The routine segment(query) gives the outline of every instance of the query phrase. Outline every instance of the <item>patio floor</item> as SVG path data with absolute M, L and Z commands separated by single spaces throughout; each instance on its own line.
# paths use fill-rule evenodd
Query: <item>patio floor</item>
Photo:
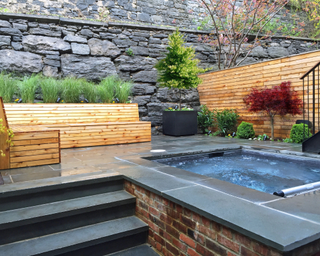
M 232 147 L 255 147 L 264 148 L 268 150 L 284 153 L 288 153 L 300 155 L 306 155 L 301 152 L 301 145 L 277 142 L 265 141 L 254 141 L 215 137 L 210 137 L 202 135 L 179 137 L 174 137 L 159 135 L 152 137 L 152 142 L 119 145 L 69 149 L 63 149 L 61 152 L 61 164 L 57 164 L 34 167 L 22 168 L 6 170 L 1 171 L 0 184 L 8 184 L 54 177 L 101 172 L 114 172 L 122 169 L 128 167 L 128 163 L 115 159 L 118 157 L 150 154 L 150 150 L 159 149 L 165 149 L 167 154 L 171 154 L 191 152 L 197 152 L 221 149 Z M 309 156 L 318 157 L 318 155 L 312 155 L 308 154 Z M 155 153 L 156 155 L 161 153 Z

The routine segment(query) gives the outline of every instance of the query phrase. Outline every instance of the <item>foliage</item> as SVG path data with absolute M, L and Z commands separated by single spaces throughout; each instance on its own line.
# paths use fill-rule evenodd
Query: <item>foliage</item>
M 239 116 L 236 110 L 234 109 L 226 109 L 222 110 L 214 109 L 213 111 L 214 125 L 218 128 L 217 132 L 214 133 L 214 135 L 221 135 L 225 136 L 230 133 L 234 132 L 236 129 L 236 127 Z
M 39 75 L 34 75 L 34 74 L 30 77 L 24 77 L 23 81 L 19 82 L 18 84 L 20 92 L 21 97 L 23 102 L 26 103 L 32 103 L 34 102 L 36 89 L 38 88 L 40 84 L 41 76 Z
M 110 76 L 103 79 L 96 88 L 96 91 L 97 95 L 103 103 L 111 103 L 113 100 L 115 96 L 114 89 L 114 84 L 117 83 L 118 83 L 118 78 L 115 76 Z
M 285 116 L 285 115 L 289 114 L 293 115 L 302 114 L 301 107 L 302 109 L 302 100 L 298 97 L 297 92 L 292 89 L 290 82 L 282 82 L 279 86 L 275 86 L 271 88 L 261 89 L 253 88 L 250 94 L 243 99 L 250 112 L 263 112 L 267 114 L 270 118 L 271 122 L 271 138 L 274 139 L 274 119 L 275 115 Z
M 211 18 L 213 29 L 212 35 L 208 36 L 200 37 L 200 39 L 211 44 L 216 51 L 219 69 L 229 68 L 241 64 L 249 55 L 254 47 L 258 46 L 260 43 L 259 35 L 263 31 L 269 35 L 272 33 L 264 30 L 266 26 L 275 15 L 287 4 L 287 0 L 204 0 L 198 0 L 199 3 L 205 11 L 204 15 Z M 254 38 L 251 46 L 247 46 L 248 38 L 249 34 L 253 34 Z M 239 56 L 243 56 L 242 61 L 237 61 Z
M 197 120 L 198 118 L 198 125 L 200 129 L 201 129 L 203 133 L 206 133 L 206 130 L 208 130 L 208 128 L 213 126 L 213 112 L 209 110 L 207 106 L 205 105 L 201 105 L 200 110 L 198 113 Z
M 258 135 L 257 139 L 260 140 L 264 140 L 264 137 L 266 139 L 270 139 L 270 137 L 268 135 L 264 134 L 262 135 Z
M 0 134 L 2 134 L 7 133 L 8 137 L 8 140 L 7 138 L 6 142 L 11 148 L 13 145 L 12 139 L 14 136 L 14 134 L 11 128 L 7 129 L 3 124 L 3 119 L 0 118 Z M 6 156 L 4 152 L 2 151 L 4 150 L 0 150 L 0 155 L 1 157 L 5 157 Z
M 90 103 L 95 103 L 96 101 L 96 94 L 94 84 L 90 82 L 86 81 L 84 81 L 82 85 L 82 90 L 84 98 Z
M 308 138 L 312 136 L 312 133 L 311 133 L 309 128 L 307 124 L 300 123 L 302 124 L 294 124 L 290 132 L 290 139 L 292 139 L 292 142 L 295 143 L 301 143 L 305 140 L 304 139 Z
M 307 15 L 308 20 L 312 23 L 313 23 L 314 29 L 312 32 L 311 37 L 315 38 L 316 37 L 320 34 L 320 0 L 311 0 L 313 1 L 307 0 L 290 0 L 291 7 L 292 5 L 296 11 L 304 11 Z
M 61 86 L 58 80 L 57 80 L 53 78 L 45 77 L 47 78 L 42 78 L 40 81 L 40 85 L 43 97 L 43 102 L 46 103 L 56 103 L 57 100 L 61 91 Z
M 180 101 L 179 102 L 179 109 L 181 109 L 181 89 L 188 89 L 197 87 L 201 80 L 197 75 L 206 71 L 205 69 L 198 68 L 197 65 L 200 61 L 198 59 L 194 59 L 195 55 L 195 49 L 191 47 L 184 47 L 185 42 L 183 37 L 181 33 L 177 30 L 169 36 L 169 45 L 167 48 L 168 52 L 166 53 L 166 57 L 158 62 L 155 67 L 158 71 L 159 75 L 158 82 L 160 82 L 160 86 L 171 88 L 178 88 Z
M 244 121 L 238 126 L 237 130 L 236 135 L 237 133 L 237 138 L 241 138 L 246 139 L 253 138 L 255 136 L 255 132 L 252 123 L 244 122 Z
M 17 86 L 17 82 L 11 76 L 6 74 L 3 72 L 1 73 L 0 74 L 0 98 L 1 96 L 3 98 L 3 102 L 6 103 L 11 102 L 14 94 L 16 92 Z
M 130 96 L 133 84 L 130 82 L 121 81 L 119 78 L 115 84 L 114 83 L 115 96 L 118 100 L 119 103 L 126 103 L 128 99 L 129 95 Z
M 129 56 L 134 56 L 133 50 L 130 48 L 129 47 L 126 51 L 126 54 Z
M 282 140 L 283 142 L 288 143 L 293 143 L 293 140 L 290 138 L 286 138 Z
M 62 97 L 65 103 L 77 103 L 79 102 L 79 98 L 82 90 L 82 86 L 85 81 L 83 79 L 79 79 L 72 77 L 66 77 L 61 81 L 62 91 Z

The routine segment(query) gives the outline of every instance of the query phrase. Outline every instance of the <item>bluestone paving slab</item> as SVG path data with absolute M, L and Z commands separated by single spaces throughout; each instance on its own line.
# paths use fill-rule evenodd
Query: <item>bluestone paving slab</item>
M 74 215 L 90 211 L 117 206 L 129 203 L 135 203 L 135 198 L 131 195 L 124 191 L 116 191 L 107 193 L 67 200 L 55 202 L 39 205 L 0 212 L 0 230 L 16 227 L 29 224 L 35 223 L 39 221 L 38 219 L 41 218 L 41 221 L 51 220 L 55 218 L 60 218 L 66 216 Z
M 129 168 L 121 170 L 121 174 L 125 175 L 127 179 L 153 192 L 160 192 L 168 190 L 180 188 L 185 187 L 189 187 L 194 185 L 193 183 L 176 177 L 171 175 L 154 170 L 150 169 L 146 169 L 140 166 Z
M 278 199 L 278 197 L 273 195 L 255 190 L 228 182 L 220 180 L 213 178 L 197 181 L 198 184 L 224 192 L 231 195 L 257 203 L 261 203 L 271 201 L 277 199 Z
M 109 256 L 156 256 L 160 255 L 156 253 L 149 245 L 145 244 L 144 245 L 136 246 L 136 247 L 125 250 L 118 252 L 110 254 L 107 255 Z
M 113 240 L 121 237 L 125 234 L 128 235 L 132 235 L 149 230 L 146 224 L 134 216 L 130 217 L 122 218 L 82 227 L 38 238 L 31 239 L 6 245 L 0 246 L 0 250 L 3 255 L 10 256 L 16 256 L 35 255 L 50 252 L 56 254 L 63 253 L 72 250 L 83 248 L 83 246 L 89 246 Z
M 222 192 L 201 186 L 192 186 L 194 187 L 183 188 L 166 191 L 161 193 L 170 200 L 194 211 L 206 217 L 224 225 L 265 244 L 281 251 L 289 251 L 305 244 L 320 238 L 320 224 L 301 218 L 294 216 L 290 214 L 256 204 L 240 198 L 231 196 Z
M 285 212 L 304 218 L 311 220 L 315 222 L 320 223 L 320 203 L 319 205 L 320 192 L 318 189 L 317 191 L 313 191 L 295 196 L 294 197 L 284 198 L 279 199 L 279 200 L 263 204 L 266 205 L 265 206 Z

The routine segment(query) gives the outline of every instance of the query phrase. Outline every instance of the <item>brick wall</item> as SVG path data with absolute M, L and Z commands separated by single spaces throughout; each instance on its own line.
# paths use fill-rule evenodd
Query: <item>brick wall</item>
M 187 209 L 164 198 L 131 183 L 127 181 L 125 183 L 125 189 L 130 193 L 137 197 L 136 208 L 136 215 L 150 226 L 149 232 L 148 243 L 154 247 L 160 255 L 171 256 L 186 255 L 193 256 L 212 256 L 216 255 L 229 256 L 241 255 L 250 256 L 266 255 L 267 256 L 278 256 L 283 254 L 275 250 L 251 239 L 239 233 Z

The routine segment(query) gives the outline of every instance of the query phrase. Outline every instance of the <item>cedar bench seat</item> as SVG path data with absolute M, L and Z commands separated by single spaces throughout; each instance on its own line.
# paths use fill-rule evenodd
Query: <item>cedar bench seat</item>
M 60 148 L 66 148 L 109 145 L 151 141 L 151 123 L 139 121 L 138 104 L 132 104 L 4 104 L 8 122 L 11 128 L 23 130 L 34 129 L 39 129 L 49 131 L 60 130 Z

